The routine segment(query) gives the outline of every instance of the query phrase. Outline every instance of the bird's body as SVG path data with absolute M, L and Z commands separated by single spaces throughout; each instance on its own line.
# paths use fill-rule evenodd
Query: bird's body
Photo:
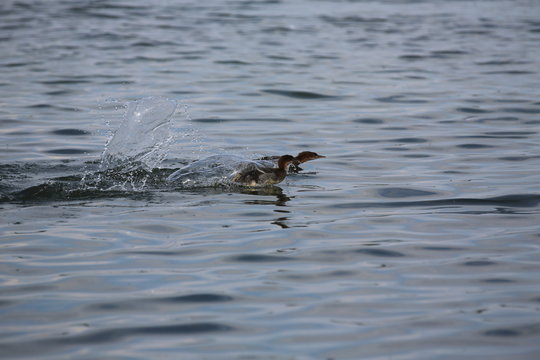
M 249 186 L 271 185 L 279 183 L 284 180 L 287 174 L 287 170 L 290 163 L 294 162 L 295 157 L 288 155 L 279 156 L 277 167 L 272 168 L 268 167 L 263 167 L 249 168 L 243 171 L 238 172 L 233 178 L 234 182 Z

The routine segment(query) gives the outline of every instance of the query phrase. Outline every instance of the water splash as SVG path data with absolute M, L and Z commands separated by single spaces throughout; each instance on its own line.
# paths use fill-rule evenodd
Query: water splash
M 235 155 L 214 155 L 194 162 L 178 170 L 166 178 L 161 175 L 165 173 L 158 168 L 165 158 L 170 154 L 172 146 L 177 138 L 181 141 L 181 147 L 178 152 L 184 155 L 190 146 L 197 145 L 199 154 L 203 151 L 203 144 L 197 136 L 197 132 L 191 128 L 173 129 L 173 115 L 177 112 L 178 104 L 175 100 L 152 97 L 148 97 L 129 103 L 121 125 L 112 136 L 106 146 L 100 161 L 98 172 L 91 176 L 84 176 L 83 182 L 87 188 L 126 191 L 136 191 L 145 190 L 147 185 L 164 184 L 179 186 L 184 188 L 223 185 L 230 185 L 235 175 L 240 171 L 257 167 L 273 166 L 271 162 L 258 162 Z M 184 105 L 184 112 L 189 122 L 189 113 Z M 187 138 L 191 138 L 192 143 L 187 142 Z
M 153 97 L 148 97 L 129 103 L 123 121 L 118 129 L 110 139 L 106 146 L 101 158 L 101 170 L 115 168 L 124 171 L 132 171 L 138 169 L 151 170 L 158 167 L 167 155 L 171 144 L 175 137 L 171 130 L 173 123 L 173 116 L 178 108 L 175 100 Z
M 87 164 L 79 187 L 85 190 L 114 191 L 144 191 L 148 184 L 154 180 L 156 171 L 165 158 L 169 155 L 172 144 L 178 136 L 187 137 L 188 133 L 173 131 L 174 121 L 174 116 L 178 108 L 178 104 L 175 100 L 158 97 L 148 97 L 128 103 L 122 122 L 117 130 L 112 134 L 107 143 L 96 168 L 91 169 Z

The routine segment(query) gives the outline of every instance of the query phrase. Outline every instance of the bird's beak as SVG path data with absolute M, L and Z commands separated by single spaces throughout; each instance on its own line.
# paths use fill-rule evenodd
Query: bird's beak
M 317 155 L 317 158 L 326 158 L 326 156 L 321 155 Z

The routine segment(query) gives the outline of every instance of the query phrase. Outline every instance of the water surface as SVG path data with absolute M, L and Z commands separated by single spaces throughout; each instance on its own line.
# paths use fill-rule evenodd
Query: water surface
M 59 1 L 28 1 L 7 1 L 0 5 L 0 212 L 0 354 L 1 358 L 56 359 L 529 359 L 538 357 L 540 328 L 540 184 L 540 76 L 540 6 L 534 1 L 231 1 Z M 165 180 L 174 170 L 206 156 L 226 154 L 254 158 L 263 155 L 295 154 L 307 149 L 328 157 L 304 164 L 303 171 L 270 188 L 170 186 Z M 156 104 L 157 124 L 144 132 L 120 130 L 125 119 L 137 118 L 132 107 L 147 101 Z M 117 143 L 113 134 L 129 134 Z

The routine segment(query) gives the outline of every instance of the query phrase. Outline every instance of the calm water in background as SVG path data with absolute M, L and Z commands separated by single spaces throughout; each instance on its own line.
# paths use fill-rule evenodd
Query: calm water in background
M 533 1 L 155 1 L 108 1 L 4 1 L 0 7 L 0 215 L 0 354 L 1 358 L 80 359 L 532 359 L 540 355 L 540 74 L 540 3 Z M 122 174 L 111 174 L 106 187 L 88 189 L 83 180 L 95 177 L 105 145 L 122 120 L 127 103 L 151 96 L 173 99 L 180 103 L 173 120 L 174 143 L 164 147 L 166 158 L 151 172 L 125 179 Z M 215 188 L 179 189 L 160 182 L 162 174 L 206 155 L 227 153 L 245 155 L 296 153 L 307 148 L 329 157 L 305 164 L 303 173 L 291 176 L 277 188 L 261 190 Z

